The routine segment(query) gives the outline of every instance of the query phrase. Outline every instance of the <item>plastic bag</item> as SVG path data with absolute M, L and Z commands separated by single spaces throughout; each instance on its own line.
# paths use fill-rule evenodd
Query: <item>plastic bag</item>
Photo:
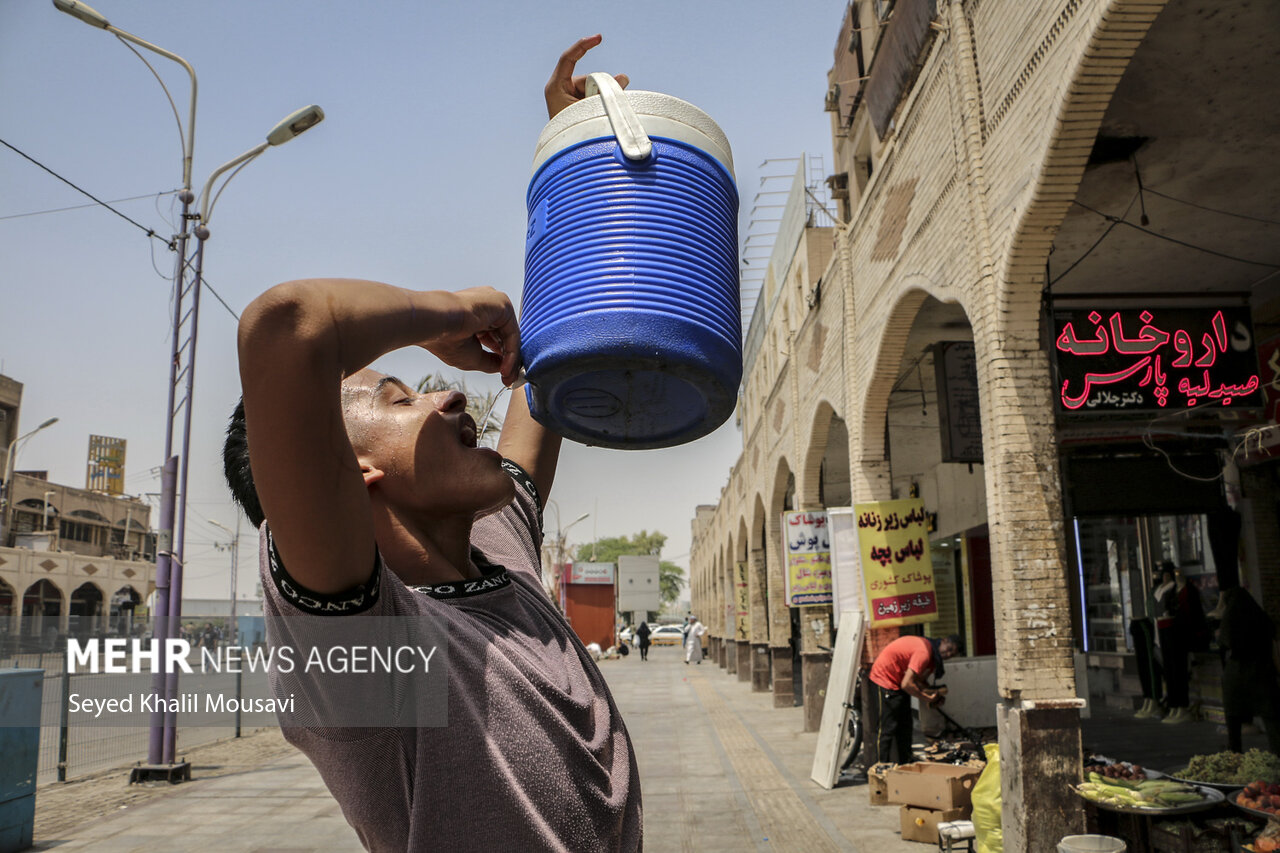
M 972 791 L 972 819 L 974 826 L 977 853 L 1003 853 L 1002 826 L 1002 804 L 999 749 L 999 744 L 986 744 L 984 748 L 988 762 Z

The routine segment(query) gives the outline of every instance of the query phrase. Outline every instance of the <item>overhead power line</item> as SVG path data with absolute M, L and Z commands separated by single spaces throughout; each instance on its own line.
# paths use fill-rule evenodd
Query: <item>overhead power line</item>
M 0 216 L 0 221 L 5 220 L 28 217 L 82 209 L 99 206 L 95 203 L 76 205 Z M 150 198 L 157 198 L 167 195 L 175 194 L 178 190 L 171 190 L 158 193 L 142 195 L 111 200 L 106 204 L 113 204 Z
M 0 145 L 3 145 L 56 178 L 92 200 L 97 204 L 104 207 L 143 231 L 150 237 L 168 243 L 153 230 L 143 225 L 81 187 L 54 171 L 50 168 L 4 140 L 0 138 Z

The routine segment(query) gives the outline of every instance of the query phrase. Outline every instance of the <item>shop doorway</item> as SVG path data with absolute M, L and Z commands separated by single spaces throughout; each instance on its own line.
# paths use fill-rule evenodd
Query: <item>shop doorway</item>
M 989 539 L 985 532 L 982 535 L 966 535 L 966 541 L 970 592 L 969 597 L 972 617 L 970 621 L 973 646 L 969 653 L 974 656 L 996 655 L 994 604 Z

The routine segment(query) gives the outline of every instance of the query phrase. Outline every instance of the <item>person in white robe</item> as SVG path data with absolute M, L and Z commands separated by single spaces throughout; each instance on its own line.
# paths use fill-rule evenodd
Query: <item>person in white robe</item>
M 691 617 L 688 629 L 685 636 L 686 664 L 691 662 L 701 664 L 703 656 L 702 643 L 701 637 L 707 632 L 706 626 L 699 622 L 696 617 Z

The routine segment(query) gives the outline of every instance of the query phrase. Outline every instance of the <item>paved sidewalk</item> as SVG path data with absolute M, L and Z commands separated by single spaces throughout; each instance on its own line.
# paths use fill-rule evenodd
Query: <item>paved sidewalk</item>
M 808 779 L 817 735 L 802 733 L 802 708 L 773 709 L 770 695 L 755 693 L 708 661 L 700 666 L 685 666 L 678 648 L 654 648 L 647 663 L 633 655 L 601 664 L 629 727 L 638 756 L 645 807 L 645 849 L 652 851 L 734 851 L 869 851 L 895 853 L 930 849 L 899 839 L 897 806 L 868 806 L 866 786 L 825 791 Z M 37 849 L 107 853 L 216 850 L 222 853 L 345 853 L 362 849 L 307 759 L 295 752 L 237 773 L 180 784 L 161 795 L 48 838 L 37 838 Z
M 637 655 L 603 664 L 637 750 L 644 795 L 646 849 L 657 851 L 734 851 L 874 851 L 878 853 L 919 853 L 930 848 L 900 839 L 898 806 L 869 806 L 866 786 L 825 790 L 809 779 L 818 735 L 803 733 L 803 708 L 773 709 L 771 694 L 757 693 L 709 660 L 700 665 L 685 665 L 679 648 L 653 648 L 648 662 L 640 662 Z

